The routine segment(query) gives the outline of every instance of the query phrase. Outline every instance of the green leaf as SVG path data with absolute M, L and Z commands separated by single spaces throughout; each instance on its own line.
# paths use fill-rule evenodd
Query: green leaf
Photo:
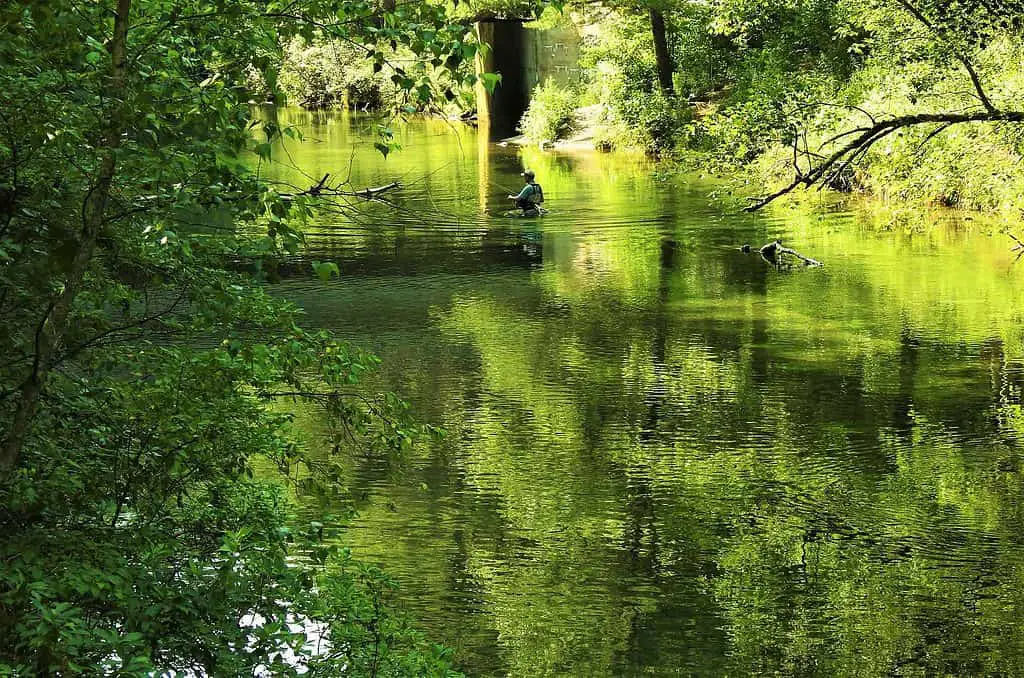
M 327 281 L 334 277 L 340 277 L 340 271 L 338 265 L 333 262 L 326 262 L 312 261 L 312 267 L 314 272 L 319 279 L 326 282 Z
M 494 73 L 484 73 L 480 75 L 481 81 L 487 92 L 493 94 L 497 86 L 501 81 L 501 75 Z

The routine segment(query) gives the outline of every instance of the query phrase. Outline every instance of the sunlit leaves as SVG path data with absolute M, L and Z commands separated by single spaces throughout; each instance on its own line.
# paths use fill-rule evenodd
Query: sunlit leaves
M 496 87 L 499 83 L 502 75 L 494 73 L 482 73 L 480 76 L 481 81 L 487 91 L 493 93 Z

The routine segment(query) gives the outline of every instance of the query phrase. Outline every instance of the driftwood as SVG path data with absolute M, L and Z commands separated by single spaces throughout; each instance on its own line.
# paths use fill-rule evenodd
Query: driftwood
M 822 262 L 816 260 L 805 256 L 798 252 L 790 248 L 784 246 L 780 240 L 776 240 L 761 247 L 756 250 L 765 261 L 779 267 L 784 261 L 783 256 L 788 255 L 795 257 L 803 262 L 807 266 L 819 267 L 823 266 Z M 749 244 L 744 244 L 741 249 L 745 254 L 754 251 Z
M 330 174 L 326 173 L 318 182 L 306 190 L 296 193 L 281 193 L 281 199 L 290 200 L 300 196 L 311 196 L 316 197 L 325 196 L 334 196 L 357 197 L 369 200 L 375 199 L 380 195 L 391 190 L 401 188 L 401 184 L 397 181 L 377 187 L 368 187 L 364 189 L 355 191 L 343 190 L 337 186 L 333 187 L 328 184 Z
M 391 182 L 389 184 L 373 188 L 369 187 L 361 191 L 354 192 L 354 195 L 367 199 L 373 198 L 380 194 L 393 189 L 400 188 L 399 182 Z

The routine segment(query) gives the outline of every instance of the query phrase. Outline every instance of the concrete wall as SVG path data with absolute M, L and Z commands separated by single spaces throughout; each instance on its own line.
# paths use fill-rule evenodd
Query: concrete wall
M 549 79 L 563 85 L 571 84 L 579 75 L 578 60 L 582 38 L 573 26 L 548 29 L 525 28 L 520 20 L 495 20 L 479 21 L 475 26 L 478 40 L 492 46 L 487 56 L 476 59 L 477 73 L 488 72 L 500 73 L 502 77 L 493 94 L 489 94 L 480 83 L 476 86 L 478 117 L 481 127 L 488 130 L 490 139 L 502 139 L 516 134 L 516 127 L 529 102 L 530 93 L 540 83 Z
M 524 68 L 528 85 L 530 91 L 539 84 L 551 80 L 561 85 L 569 85 L 579 78 L 580 70 L 578 65 L 581 43 L 580 36 L 574 25 L 549 29 L 524 29 L 526 36 L 524 41 L 525 57 Z

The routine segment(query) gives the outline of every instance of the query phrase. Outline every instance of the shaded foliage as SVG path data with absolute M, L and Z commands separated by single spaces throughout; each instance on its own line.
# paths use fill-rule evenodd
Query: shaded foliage
M 137 675 L 192 670 L 214 675 L 297 672 L 307 663 L 323 674 L 442 674 L 449 671 L 446 652 L 428 644 L 385 605 L 388 588 L 381 575 L 322 549 L 323 527 L 290 532 L 287 480 L 295 491 L 344 492 L 342 480 L 330 460 L 308 456 L 272 403 L 285 396 L 312 399 L 338 424 L 339 443 L 379 455 L 402 449 L 433 429 L 408 422 L 405 404 L 394 395 L 366 392 L 358 383 L 379 361 L 322 333 L 301 328 L 297 309 L 266 294 L 263 283 L 276 277 L 280 261 L 303 246 L 302 222 L 318 208 L 353 214 L 360 198 L 343 183 L 286 186 L 263 178 L 276 139 L 301 135 L 272 121 L 254 122 L 249 104 L 253 71 L 275 93 L 281 44 L 291 39 L 340 41 L 389 74 L 410 101 L 429 102 L 436 94 L 429 68 L 460 78 L 468 31 L 433 5 L 412 5 L 385 11 L 367 2 L 121 1 L 95 4 L 12 2 L 0 6 L 0 242 L 0 430 L 4 430 L 0 483 L 0 672 L 39 676 L 100 671 Z M 402 68 L 389 57 L 399 47 L 415 54 L 423 69 Z M 281 482 L 255 474 L 255 468 L 281 470 Z M 331 647 L 319 653 L 302 629 Z M 382 127 L 381 148 L 391 150 L 390 132 Z

